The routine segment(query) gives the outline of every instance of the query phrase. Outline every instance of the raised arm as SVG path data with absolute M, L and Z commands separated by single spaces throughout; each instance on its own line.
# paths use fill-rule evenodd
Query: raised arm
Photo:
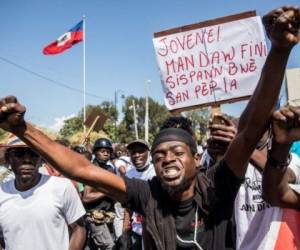
M 26 143 L 30 147 L 38 153 L 62 174 L 72 179 L 76 180 L 93 187 L 114 199 L 122 202 L 126 200 L 126 187 L 123 179 L 107 171 L 93 165 L 83 156 L 53 141 L 40 131 L 24 120 L 24 115 L 26 110 L 25 107 L 20 104 L 15 97 L 6 97 L 0 101 L 0 128 L 13 133 Z
M 298 43 L 300 36 L 300 13 L 298 8 L 288 6 L 277 9 L 266 15 L 263 20 L 267 34 L 272 44 L 271 49 L 264 65 L 259 82 L 246 108 L 242 114 L 239 123 L 237 135 L 230 145 L 225 155 L 225 161 L 237 177 L 244 177 L 247 167 L 249 159 L 256 145 L 266 129 L 274 107 L 277 101 L 283 79 L 285 70 L 289 55 L 294 45 Z
M 273 138 L 271 151 L 269 151 L 267 163 L 263 175 L 263 193 L 264 199 L 270 203 L 271 205 L 286 208 L 300 209 L 300 194 L 294 191 L 289 185 L 289 177 L 288 166 L 290 162 L 290 155 L 289 151 L 293 141 L 300 140 L 300 107 L 286 107 L 274 112 L 272 125 L 273 129 Z

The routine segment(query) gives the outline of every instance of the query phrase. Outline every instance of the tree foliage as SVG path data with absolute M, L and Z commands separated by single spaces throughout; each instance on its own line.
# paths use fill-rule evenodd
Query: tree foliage
M 145 98 L 137 98 L 133 96 L 126 97 L 125 103 L 123 107 L 123 111 L 124 117 L 121 123 L 118 127 L 118 137 L 121 142 L 128 142 L 135 139 L 135 133 L 133 111 L 133 99 L 135 102 L 136 108 L 137 120 L 138 134 L 139 138 L 144 138 L 145 134 Z M 152 142 L 153 138 L 157 133 L 162 123 L 166 118 L 170 116 L 170 114 L 164 105 L 160 104 L 149 97 L 148 101 L 149 103 L 149 141 Z
M 205 139 L 209 121 L 211 114 L 210 110 L 207 108 L 203 108 L 203 109 L 184 112 L 183 116 L 184 115 L 191 120 L 192 124 L 192 128 L 195 133 L 197 140 L 197 141 L 200 145 L 204 139 Z
M 107 136 L 115 142 L 120 142 L 127 143 L 135 139 L 135 133 L 133 111 L 133 101 L 135 101 L 136 108 L 138 132 L 139 138 L 144 139 L 145 133 L 145 98 L 143 97 L 138 98 L 134 96 L 128 96 L 125 100 L 122 109 L 122 115 L 121 120 L 118 120 L 118 111 L 112 102 L 106 101 L 103 102 L 98 105 L 89 105 L 86 107 L 87 117 L 93 110 L 98 109 L 106 114 L 107 118 L 103 129 Z M 154 137 L 158 132 L 164 120 L 166 119 L 171 115 L 164 105 L 160 104 L 149 97 L 149 142 L 151 143 Z M 192 128 L 195 132 L 198 143 L 200 143 L 205 139 L 209 120 L 211 113 L 209 108 L 202 108 L 204 109 L 185 112 L 181 115 L 188 117 L 192 122 Z M 83 120 L 83 110 L 81 110 L 76 117 L 71 118 L 65 121 L 64 127 L 60 130 L 60 135 L 64 138 L 70 139 L 74 135 L 80 135 L 83 130 L 82 122 Z
M 93 145 L 96 140 L 97 139 L 101 137 L 102 138 L 109 138 L 107 134 L 102 131 L 99 131 L 99 133 L 92 131 L 94 132 L 91 132 L 89 139 L 86 144 Z M 70 144 L 73 146 L 81 144 L 84 136 L 83 134 L 83 130 L 72 135 L 69 139 Z
M 83 128 L 83 120 L 81 116 L 77 116 L 70 118 L 64 121 L 64 125 L 59 132 L 60 135 L 64 138 L 68 138 L 70 137 L 81 130 L 82 132 Z
M 104 112 L 107 117 L 107 119 L 104 125 L 104 130 L 107 135 L 111 138 L 115 137 L 114 136 L 114 125 L 116 118 L 117 120 L 118 113 L 113 103 L 108 101 L 105 101 L 98 105 L 87 105 L 86 108 L 86 116 L 88 117 L 91 112 L 95 110 L 98 110 Z M 59 132 L 60 136 L 67 139 L 73 136 L 73 135 L 83 131 L 83 110 L 81 110 L 78 114 L 78 115 L 69 119 L 65 120 L 64 125 L 60 131 Z

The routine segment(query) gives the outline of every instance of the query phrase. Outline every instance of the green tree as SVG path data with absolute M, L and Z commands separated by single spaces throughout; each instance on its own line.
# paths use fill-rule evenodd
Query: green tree
M 116 141 L 118 133 L 115 126 L 117 122 L 118 116 L 118 112 L 113 102 L 105 101 L 100 104 L 100 107 L 106 115 L 107 117 L 107 119 L 104 125 L 104 132 L 114 141 Z
M 70 118 L 66 120 L 65 121 L 63 126 L 59 132 L 60 135 L 64 138 L 68 138 L 81 130 L 83 130 L 83 126 L 82 122 L 83 120 L 81 116 L 76 116 L 71 118 Z
M 91 112 L 95 110 L 102 111 L 104 112 L 108 119 L 109 120 L 113 121 L 117 119 L 118 113 L 113 103 L 113 102 L 108 101 L 104 101 L 98 105 L 87 105 L 86 108 L 86 114 L 87 118 L 88 116 Z M 83 120 L 83 109 L 79 112 L 78 116 L 82 117 Z
M 210 109 L 207 108 L 203 108 L 199 110 L 195 110 L 184 112 L 183 115 L 190 119 L 192 123 L 192 128 L 195 133 L 198 143 L 200 143 L 205 139 L 209 121 L 211 114 L 211 113 Z
M 98 110 L 104 112 L 107 117 L 107 119 L 104 125 L 104 130 L 108 135 L 110 138 L 114 139 L 115 132 L 114 127 L 114 123 L 117 117 L 118 113 L 115 107 L 112 102 L 107 101 L 103 101 L 101 104 L 97 105 L 87 105 L 86 108 L 86 116 L 88 117 L 91 112 L 95 110 Z M 64 126 L 62 128 L 59 132 L 60 135 L 64 138 L 68 138 L 81 131 L 83 131 L 83 108 L 78 114 L 76 117 L 73 117 L 69 119 L 65 120 Z
M 133 113 L 133 107 L 132 109 L 133 100 L 135 101 L 137 117 L 138 132 L 139 138 L 144 138 L 144 134 L 145 126 L 144 128 L 145 116 L 145 98 L 137 98 L 133 96 L 130 96 L 126 98 L 123 108 L 124 117 L 121 123 L 118 127 L 118 135 L 120 142 L 128 142 L 135 139 L 135 133 Z M 170 116 L 170 114 L 164 105 L 160 104 L 149 97 L 149 141 L 152 142 L 153 138 L 157 134 L 162 123 L 166 118 Z

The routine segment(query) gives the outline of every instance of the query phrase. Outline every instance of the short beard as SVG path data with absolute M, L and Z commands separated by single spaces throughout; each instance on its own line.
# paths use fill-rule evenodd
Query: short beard
M 19 180 L 20 184 L 25 185 L 30 185 L 30 183 L 32 183 L 34 179 L 34 177 L 32 176 L 30 177 L 23 177 L 19 178 Z
M 179 185 L 175 186 L 170 186 L 161 180 L 161 185 L 163 189 L 168 195 L 172 197 L 184 192 L 185 191 L 191 186 L 192 182 L 189 180 L 185 178 L 183 178 L 183 179 Z

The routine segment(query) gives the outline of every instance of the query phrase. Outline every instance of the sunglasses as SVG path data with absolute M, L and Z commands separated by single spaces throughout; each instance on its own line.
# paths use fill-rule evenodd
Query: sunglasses
M 30 149 L 12 149 L 8 151 L 8 154 L 13 157 L 20 158 L 26 157 L 24 156 L 27 155 L 31 157 L 32 158 L 39 158 L 39 155 Z

